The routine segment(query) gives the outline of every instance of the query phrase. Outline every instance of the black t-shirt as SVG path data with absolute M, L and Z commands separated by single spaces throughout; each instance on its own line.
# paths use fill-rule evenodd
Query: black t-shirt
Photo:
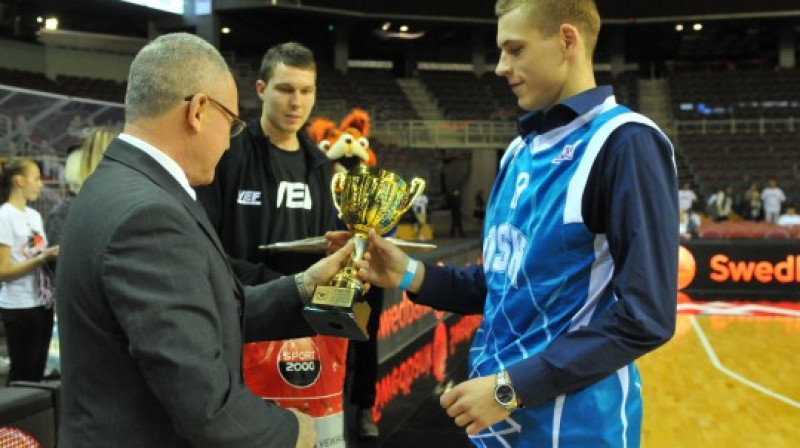
M 307 167 L 304 153 L 300 151 L 288 151 L 280 149 L 270 143 L 270 153 L 276 189 L 272 197 L 274 210 L 271 241 L 290 241 L 314 235 L 312 221 L 315 217 L 312 211 L 316 207 L 307 182 Z
M 265 135 L 256 121 L 242 133 L 231 141 L 231 148 L 222 157 L 217 167 L 213 184 L 197 189 L 198 197 L 218 234 L 223 247 L 230 257 L 232 266 L 238 278 L 245 284 L 259 284 L 279 276 L 301 271 L 320 258 L 321 254 L 266 250 L 260 249 L 261 245 L 319 236 L 336 227 L 336 215 L 331 198 L 330 187 L 332 168 L 330 160 L 303 134 L 298 134 L 302 149 L 294 152 L 279 150 Z

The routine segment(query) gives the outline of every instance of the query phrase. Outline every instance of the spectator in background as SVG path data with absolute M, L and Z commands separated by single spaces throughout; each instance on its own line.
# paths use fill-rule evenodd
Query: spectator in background
M 62 167 L 55 150 L 46 139 L 42 139 L 32 146 L 31 158 L 40 164 L 42 171 L 42 177 L 45 179 L 58 179 L 61 174 Z
M 482 189 L 478 189 L 476 193 L 474 198 L 475 202 L 475 209 L 473 215 L 478 221 L 483 221 L 485 214 L 485 202 L 484 193 Z
M 718 191 L 711 196 L 708 201 L 708 215 L 716 222 L 728 221 L 732 208 L 733 201 L 732 194 L 733 190 L 731 186 L 726 188 L 719 188 Z
M 9 382 L 20 380 L 29 381 L 42 381 L 53 327 L 53 300 L 50 274 L 46 269 L 46 263 L 58 256 L 59 246 L 49 247 L 44 229 L 41 214 L 26 204 L 37 199 L 43 186 L 38 166 L 28 158 L 13 158 L 5 164 L 0 180 L 0 196 L 2 200 L 0 207 L 0 279 L 3 283 L 0 289 L 0 305 L 10 361 Z
M 31 139 L 33 130 L 32 126 L 28 122 L 26 116 L 23 114 L 18 114 L 15 119 L 14 128 L 12 132 L 14 136 L 13 139 L 15 147 L 15 155 L 25 156 L 29 155 L 31 149 L 32 141 Z
M 698 235 L 701 222 L 701 216 L 693 209 L 691 208 L 685 211 L 681 209 L 679 216 L 680 234 L 682 238 L 687 240 L 697 236 Z
M 73 137 L 78 138 L 85 138 L 85 131 L 82 120 L 79 114 L 74 115 L 69 124 L 67 130 L 67 134 Z
M 61 233 L 73 200 L 84 182 L 94 170 L 99 162 L 106 148 L 119 132 L 112 128 L 95 128 L 78 148 L 68 154 L 62 176 L 67 186 L 67 190 L 65 194 L 47 216 L 45 222 L 45 231 L 52 246 L 60 243 Z M 60 372 L 59 338 L 57 324 L 53 329 L 52 339 L 53 343 L 47 361 L 48 378 L 52 374 Z M 55 270 L 55 261 L 48 264 L 51 270 Z
M 793 226 L 800 225 L 800 217 L 797 213 L 796 207 L 792 204 L 787 205 L 785 213 L 780 216 L 777 220 L 777 224 L 783 226 Z
M 422 192 L 416 199 L 412 205 L 412 211 L 415 217 L 414 229 L 419 241 L 425 241 L 424 230 L 427 223 L 427 215 L 428 197 Z
M 780 214 L 782 203 L 786 201 L 786 197 L 782 189 L 778 187 L 776 179 L 770 179 L 761 194 L 761 200 L 763 201 L 764 215 L 766 221 L 775 223 Z
M 678 197 L 679 201 L 680 209 L 685 212 L 691 209 L 696 201 L 697 200 L 697 196 L 693 189 L 692 190 L 691 182 L 684 182 L 681 188 L 678 193 Z
M 84 182 L 95 169 L 108 145 L 117 136 L 118 131 L 113 128 L 100 127 L 91 131 L 79 149 L 71 152 L 67 157 L 64 170 L 64 178 L 67 185 L 67 192 L 60 202 L 49 213 L 45 222 L 45 230 L 52 244 L 59 244 L 62 229 L 72 202 Z
M 462 224 L 462 197 L 459 189 L 455 189 L 447 195 L 450 209 L 451 220 L 450 231 L 450 237 L 452 238 L 456 236 L 456 232 L 462 238 L 466 236 Z
M 762 218 L 762 212 L 763 206 L 761 198 L 761 192 L 756 183 L 752 183 L 748 189 L 744 193 L 742 197 L 740 213 L 744 219 L 751 221 L 760 221 Z

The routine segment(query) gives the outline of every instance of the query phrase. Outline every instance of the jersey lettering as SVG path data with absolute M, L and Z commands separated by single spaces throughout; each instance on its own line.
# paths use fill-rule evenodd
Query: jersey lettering
M 508 224 L 502 224 L 499 226 L 490 228 L 486 240 L 484 258 L 487 262 L 485 268 L 492 271 L 504 273 L 515 287 L 517 285 L 517 276 L 521 268 L 524 255 L 527 245 L 527 238 L 520 230 Z
M 516 209 L 517 204 L 519 198 L 521 194 L 529 184 L 530 176 L 528 173 L 520 173 L 517 178 L 516 183 L 516 189 L 514 195 L 510 204 L 510 209 Z
M 285 203 L 285 208 L 300 208 L 308 210 L 312 209 L 312 204 L 311 197 L 308 185 L 302 183 L 281 181 L 279 185 L 277 200 L 277 207 L 280 208 Z
M 241 205 L 255 205 L 253 206 L 261 205 L 261 191 L 245 190 L 241 190 L 238 192 L 237 203 Z

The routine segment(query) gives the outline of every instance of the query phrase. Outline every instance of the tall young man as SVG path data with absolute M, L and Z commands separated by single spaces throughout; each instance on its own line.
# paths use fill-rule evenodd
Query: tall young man
M 497 0 L 498 27 L 497 43 L 501 53 L 496 73 L 506 78 L 525 113 L 519 120 L 520 135 L 508 146 L 489 200 L 483 233 L 483 266 L 457 268 L 417 262 L 373 232 L 370 236 L 370 282 L 377 286 L 406 288 L 417 303 L 462 313 L 483 313 L 484 319 L 474 339 L 470 357 L 470 379 L 442 395 L 440 401 L 457 425 L 464 427 L 476 445 L 483 447 L 638 447 L 640 442 L 642 409 L 641 382 L 633 360 L 665 343 L 674 333 L 677 288 L 678 212 L 676 166 L 670 141 L 650 120 L 616 103 L 611 87 L 595 85 L 592 58 L 601 22 L 593 0 Z
M 231 140 L 231 149 L 220 160 L 213 184 L 198 193 L 240 280 L 246 284 L 259 283 L 304 269 L 319 259 L 320 255 L 284 252 L 277 253 L 258 249 L 261 245 L 322 235 L 335 228 L 335 214 L 330 191 L 332 164 L 313 143 L 303 128 L 314 106 L 316 94 L 316 68 L 313 53 L 301 44 L 291 42 L 273 46 L 264 56 L 255 89 L 262 102 L 261 116 L 238 137 Z M 315 417 L 319 443 L 324 446 L 344 448 L 344 421 L 342 407 L 347 340 L 323 335 L 291 340 L 248 344 L 244 350 L 244 375 L 247 386 L 262 398 L 274 400 L 281 406 L 300 409 Z

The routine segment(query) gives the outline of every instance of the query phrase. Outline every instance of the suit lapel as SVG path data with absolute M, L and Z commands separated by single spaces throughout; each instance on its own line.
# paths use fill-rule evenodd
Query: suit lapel
M 228 257 L 219 239 L 215 230 L 209 221 L 205 212 L 198 202 L 192 199 L 186 191 L 167 170 L 145 152 L 122 140 L 116 138 L 109 146 L 103 157 L 111 159 L 126 165 L 147 177 L 166 192 L 180 202 L 196 220 L 206 235 L 212 242 L 225 261 L 226 266 L 235 283 L 235 294 L 241 302 L 244 296 L 242 286 L 233 272 L 228 261 Z

